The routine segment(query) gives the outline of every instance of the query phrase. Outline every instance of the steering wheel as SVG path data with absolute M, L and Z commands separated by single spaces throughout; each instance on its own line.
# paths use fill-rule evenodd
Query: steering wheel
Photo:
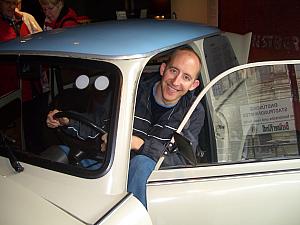
M 54 114 L 54 119 L 66 117 L 70 119 L 72 119 L 83 123 L 95 130 L 97 132 L 102 133 L 100 134 L 104 134 L 107 132 L 93 122 L 81 115 L 70 111 L 61 111 Z
M 100 150 L 95 153 L 96 152 L 90 153 L 92 152 L 87 149 L 83 150 L 79 148 L 80 143 L 81 141 L 81 145 L 86 147 L 85 141 L 79 140 L 74 141 L 75 136 L 67 135 L 72 138 L 71 139 L 63 138 L 63 141 L 70 149 L 68 156 L 69 163 L 77 166 L 81 166 L 79 162 L 83 159 L 90 158 L 86 156 L 91 156 L 92 154 L 92 158 L 98 158 L 95 156 L 99 156 Z M 84 124 L 93 129 L 98 133 L 103 134 L 101 135 L 106 134 L 106 131 L 105 131 L 100 127 L 96 124 L 83 116 L 74 112 L 68 111 L 62 111 L 55 114 L 53 115 L 54 119 L 56 119 L 66 117 L 73 120 L 78 121 Z M 59 128 L 58 131 L 62 131 Z M 65 132 L 62 133 L 66 134 Z

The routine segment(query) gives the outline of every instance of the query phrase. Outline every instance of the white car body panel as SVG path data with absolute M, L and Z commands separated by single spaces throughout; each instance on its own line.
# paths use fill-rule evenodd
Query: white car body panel
M 152 223 L 151 219 L 149 215 L 141 203 L 134 197 L 130 197 L 116 207 L 116 209 L 108 214 L 105 218 L 97 223 L 97 225 L 116 225 L 114 224 L 123 225 L 137 225 L 141 224 L 146 225 L 152 225 Z
M 106 184 L 107 177 L 103 177 L 103 180 L 93 179 L 94 180 L 80 178 L 74 179 L 71 176 L 35 167 L 22 163 L 26 172 L 21 174 L 11 173 L 0 177 L 2 190 L 0 194 L 1 198 L 5 204 L 1 204 L 1 212 L 8 212 L 1 215 L 0 224 L 19 224 L 22 217 L 22 224 L 31 224 L 34 217 L 36 222 L 46 224 L 94 224 L 98 221 L 101 224 L 116 224 L 116 221 L 123 222 L 117 224 L 151 224 L 151 220 L 146 210 L 136 198 L 131 195 L 127 196 L 124 194 L 114 195 L 105 194 L 105 186 L 100 184 Z M 18 211 L 13 211 L 21 217 L 13 217 L 9 210 L 14 209 Z M 7 159 L 0 157 L 1 165 L 8 164 Z M 12 195 L 1 195 L 7 191 Z M 74 196 L 82 196 L 79 198 L 74 198 Z M 95 211 L 100 213 L 94 215 Z M 117 206 L 112 210 L 112 206 Z M 120 218 L 129 218 L 125 219 L 120 220 Z M 98 218 L 102 218 L 100 222 Z
M 1 200 L 1 213 L 0 224 L 8 224 L 15 225 L 20 224 L 28 225 L 33 224 L 33 218 L 40 223 L 45 224 L 76 224 L 80 225 L 85 224 L 66 212 L 59 208 L 54 205 L 36 193 L 31 191 L 26 188 L 22 187 L 19 183 L 14 181 L 7 177 L 0 176 L 1 194 L 0 192 Z M 13 213 L 17 214 L 18 217 L 14 216 Z
M 251 45 L 251 42 L 252 32 L 247 33 L 242 35 L 234 33 L 228 32 L 224 32 L 223 35 L 225 35 L 230 41 L 233 49 L 240 64 L 244 64 L 248 63 L 249 54 Z
M 192 225 L 201 223 L 209 225 L 218 224 L 231 225 L 248 224 L 246 225 L 257 224 L 271 225 L 274 224 L 283 225 L 287 223 L 294 225 L 298 224 L 300 217 L 297 211 L 300 205 L 298 200 L 300 196 L 299 192 L 300 180 L 300 172 L 281 172 L 275 173 L 271 172 L 267 174 L 266 173 L 250 175 L 236 174 L 232 176 L 222 176 L 218 177 L 210 176 L 184 180 L 181 176 L 180 181 L 160 182 L 151 183 L 148 187 L 150 203 L 149 212 L 154 224 L 188 224 Z M 198 173 L 205 174 L 206 168 L 201 168 Z M 219 170 L 227 171 L 226 166 L 220 166 Z M 255 215 L 251 215 L 253 211 L 255 211 Z M 289 216 L 294 214 L 294 218 Z M 287 194 L 286 190 L 289 190 Z

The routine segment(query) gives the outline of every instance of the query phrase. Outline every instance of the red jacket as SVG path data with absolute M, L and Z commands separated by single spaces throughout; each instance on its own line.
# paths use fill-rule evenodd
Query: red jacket
M 8 93 L 17 89 L 18 89 L 19 86 L 16 66 L 14 65 L 6 65 L 1 67 L 2 70 L 0 76 L 0 96 Z M 5 19 L 1 16 L 0 17 L 0 42 L 7 41 L 17 38 L 17 34 L 12 25 L 10 25 L 10 21 Z M 22 99 L 23 101 L 27 101 L 32 99 L 32 90 L 30 81 L 24 80 L 22 82 Z M 28 35 L 30 33 L 27 27 L 23 21 L 20 21 L 21 25 L 20 30 L 19 32 L 21 37 Z
M 10 25 L 9 21 L 2 18 L 4 17 L 0 16 L 0 40 L 1 42 L 11 40 L 16 38 L 17 36 L 17 35 L 12 25 Z M 20 35 L 22 37 L 27 35 L 30 34 L 30 33 L 25 23 L 21 22 Z
M 72 9 L 71 8 L 63 7 L 61 11 L 59 16 L 58 16 L 57 20 L 51 23 L 45 22 L 44 29 L 47 30 L 55 29 L 59 28 L 68 27 L 72 27 L 78 25 L 76 12 Z

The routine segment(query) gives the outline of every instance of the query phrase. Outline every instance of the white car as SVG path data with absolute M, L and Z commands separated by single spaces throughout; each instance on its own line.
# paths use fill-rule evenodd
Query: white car
M 49 31 L 0 44 L 0 200 L 0 224 L 6 225 L 61 224 L 86 224 L 109 225 L 113 224 L 148 225 L 184 225 L 204 224 L 209 225 L 298 225 L 300 220 L 298 212 L 300 205 L 300 120 L 299 95 L 300 61 L 261 62 L 243 65 L 248 48 L 233 44 L 219 29 L 199 24 L 169 20 L 129 20 L 125 21 L 111 21 Z M 197 98 L 176 133 L 180 133 L 197 104 L 202 103 L 206 114 L 204 126 L 201 131 L 199 147 L 196 154 L 190 151 L 189 141 L 176 134 L 175 140 L 180 154 L 189 162 L 189 166 L 162 167 L 163 157 L 158 162 L 147 183 L 147 209 L 126 189 L 130 151 L 130 146 L 137 92 L 141 76 L 150 76 L 166 58 L 171 51 L 184 45 L 192 47 L 202 59 L 201 86 L 197 91 Z M 108 132 L 107 152 L 99 152 L 99 140 L 95 143 L 71 136 L 62 129 L 51 129 L 46 126 L 46 114 L 53 108 L 63 109 L 63 114 L 94 128 L 97 133 Z M 103 108 L 108 121 L 89 120 L 77 113 L 88 113 L 95 101 Z M 95 159 L 95 167 L 86 168 L 79 163 L 84 159 Z M 56 150 L 67 149 L 68 155 Z M 240 46 L 237 50 L 230 46 Z

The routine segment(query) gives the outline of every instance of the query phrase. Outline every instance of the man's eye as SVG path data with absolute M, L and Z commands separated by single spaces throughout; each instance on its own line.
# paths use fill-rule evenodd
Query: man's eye
M 187 75 L 184 75 L 184 80 L 187 81 L 191 81 L 193 79 L 189 76 Z
M 169 71 L 174 74 L 177 74 L 178 72 L 176 69 L 172 68 L 171 67 Z

